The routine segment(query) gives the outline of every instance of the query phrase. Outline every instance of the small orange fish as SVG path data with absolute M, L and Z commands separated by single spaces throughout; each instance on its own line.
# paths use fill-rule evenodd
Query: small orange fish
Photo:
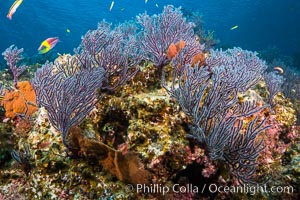
M 23 0 L 16 0 L 12 5 L 10 8 L 8 15 L 7 13 L 7 19 L 8 17 L 11 21 L 12 19 L 12 17 L 14 13 L 15 13 L 17 9 L 21 4 Z
M 39 54 L 44 54 L 51 50 L 51 49 L 55 47 L 55 45 L 59 42 L 59 38 L 58 37 L 54 37 L 52 38 L 48 38 L 42 42 L 39 48 L 38 47 Z
M 274 70 L 276 70 L 281 74 L 285 73 L 284 72 L 284 71 L 280 66 L 276 66 L 275 68 L 274 66 Z

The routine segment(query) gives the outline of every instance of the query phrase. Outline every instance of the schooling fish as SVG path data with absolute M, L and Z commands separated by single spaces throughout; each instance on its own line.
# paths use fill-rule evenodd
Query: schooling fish
M 240 26 L 236 25 L 232 27 L 231 26 L 230 30 L 233 30 L 238 28 Z
M 42 42 L 39 48 L 38 47 L 39 54 L 44 54 L 51 50 L 51 49 L 55 47 L 55 45 L 59 42 L 59 38 L 58 37 L 54 37 L 52 38 L 48 38 Z
M 16 11 L 18 7 L 19 7 L 23 0 L 16 0 L 12 5 L 10 8 L 8 15 L 7 13 L 7 19 L 8 17 L 11 21 L 12 19 L 13 14 L 16 12 Z

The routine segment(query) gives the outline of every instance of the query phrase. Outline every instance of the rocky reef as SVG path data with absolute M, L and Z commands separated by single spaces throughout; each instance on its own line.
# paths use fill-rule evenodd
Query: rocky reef
M 32 116 L 32 129 L 25 134 L 16 134 L 16 128 L 12 128 L 11 132 L 15 132 L 13 141 L 9 133 L 4 134 L 8 127 L 12 127 L 11 122 L 2 123 L 2 127 L 7 126 L 6 130 L 1 131 L 1 141 L 11 152 L 14 147 L 21 155 L 25 152 L 25 145 L 29 145 L 31 171 L 26 175 L 22 164 L 11 160 L 2 164 L 1 177 L 0 197 L 7 199 L 127 199 L 136 199 L 163 198 L 162 193 L 137 193 L 130 190 L 138 184 L 158 184 L 171 187 L 175 184 L 184 188 L 190 184 L 200 187 L 202 182 L 229 185 L 234 184 L 234 180 L 228 173 L 226 167 L 217 162 L 212 162 L 204 155 L 204 150 L 187 137 L 189 118 L 181 110 L 179 106 L 158 83 L 155 73 L 157 73 L 153 65 L 149 64 L 132 80 L 126 85 L 119 88 L 114 95 L 105 95 L 90 114 L 88 118 L 78 127 L 72 128 L 68 139 L 76 150 L 68 152 L 62 142 L 61 134 L 50 125 L 46 111 L 41 108 Z M 267 147 L 259 159 L 262 164 L 258 168 L 257 176 L 264 180 L 268 177 L 282 186 L 291 184 L 295 188 L 299 187 L 299 159 L 298 143 L 295 142 L 300 130 L 293 126 L 295 122 L 295 112 L 291 103 L 280 94 L 275 98 L 276 106 L 273 111 L 266 111 L 278 125 L 262 135 L 267 143 Z M 180 194 L 173 192 L 168 192 L 167 197 L 173 199 L 205 197 L 213 197 L 207 191 L 200 195 L 191 191 Z M 263 84 L 249 94 L 245 94 L 245 98 L 262 98 L 265 91 Z M 228 197 L 240 197 L 246 194 L 228 194 L 221 193 L 212 195 L 219 198 Z M 10 154 L 1 152 L 1 157 L 6 157 Z M 295 192 L 286 196 L 291 198 L 298 193 Z M 259 197 L 268 198 L 259 193 Z M 285 176 L 280 176 L 281 172 Z

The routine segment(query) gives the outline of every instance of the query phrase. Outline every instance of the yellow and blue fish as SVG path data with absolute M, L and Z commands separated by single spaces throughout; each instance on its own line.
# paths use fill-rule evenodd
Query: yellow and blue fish
M 57 37 L 51 37 L 53 38 L 48 38 L 42 42 L 39 48 L 38 47 L 39 54 L 44 54 L 51 50 L 51 49 L 55 47 L 55 45 L 59 42 L 59 38 Z
M 24 0 L 16 0 L 12 5 L 10 8 L 9 13 L 8 11 L 7 18 L 10 18 L 8 19 L 12 20 L 12 17 L 14 13 L 15 13 L 17 9 L 21 4 L 23 1 Z
M 240 26 L 236 25 L 232 27 L 231 26 L 230 30 L 233 30 L 238 28 Z

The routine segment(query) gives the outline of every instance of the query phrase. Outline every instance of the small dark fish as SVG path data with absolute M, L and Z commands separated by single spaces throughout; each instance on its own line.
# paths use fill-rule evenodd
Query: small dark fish
M 32 169 L 32 166 L 30 162 L 30 158 L 31 158 L 29 146 L 24 144 L 24 152 L 19 152 L 15 150 L 14 149 L 11 153 L 12 158 L 20 164 L 23 170 L 26 173 L 27 177 Z
M 36 107 L 38 106 L 34 103 L 30 101 L 27 101 L 27 104 L 32 106 Z
M 18 152 L 15 150 L 14 149 L 11 153 L 12 158 L 19 163 L 22 163 L 21 158 L 19 152 Z
M 25 114 L 19 113 L 15 113 L 17 117 L 21 118 L 21 119 L 25 120 Z

